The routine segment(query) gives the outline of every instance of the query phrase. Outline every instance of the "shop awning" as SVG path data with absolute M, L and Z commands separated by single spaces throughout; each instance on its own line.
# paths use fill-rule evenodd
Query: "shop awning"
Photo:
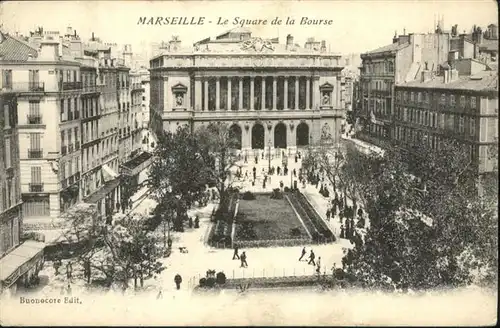
M 102 173 L 104 181 L 107 182 L 117 178 L 119 176 L 112 168 L 105 164 L 106 165 L 102 165 L 101 170 L 102 168 Z
M 43 258 L 43 250 L 46 244 L 44 243 L 33 241 L 27 241 L 22 244 L 6 255 L 0 260 L 0 280 L 4 287 L 8 287 L 17 281 L 18 278 L 24 274 L 37 263 L 39 259 Z
M 120 179 L 118 178 L 107 182 L 106 182 L 104 186 L 99 189 L 84 199 L 85 203 L 96 203 L 106 197 L 106 195 L 112 191 L 114 189 L 120 184 Z
M 143 170 L 150 165 L 152 158 L 152 154 L 148 152 L 144 152 L 132 159 L 126 162 L 120 166 L 121 173 L 127 175 L 136 175 L 138 174 Z

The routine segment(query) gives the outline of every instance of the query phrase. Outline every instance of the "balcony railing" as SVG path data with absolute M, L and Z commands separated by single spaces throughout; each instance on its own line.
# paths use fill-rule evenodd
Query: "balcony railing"
M 75 90 L 82 89 L 82 82 L 62 82 L 62 90 Z
M 82 88 L 82 92 L 85 93 L 90 93 L 101 92 L 102 87 L 98 85 L 83 85 Z
M 28 124 L 42 124 L 42 119 L 41 115 L 27 115 L 27 120 Z
M 43 183 L 29 183 L 29 191 L 32 192 L 43 192 L 44 188 L 43 189 L 44 185 Z
M 29 149 L 28 152 L 28 158 L 34 159 L 35 158 L 42 158 L 43 156 L 43 150 L 41 149 Z
M 44 82 L 14 82 L 16 83 L 4 84 L 2 87 L 3 90 L 17 91 L 20 92 L 44 92 Z
M 61 153 L 62 155 L 66 155 L 67 153 L 67 146 L 61 146 Z

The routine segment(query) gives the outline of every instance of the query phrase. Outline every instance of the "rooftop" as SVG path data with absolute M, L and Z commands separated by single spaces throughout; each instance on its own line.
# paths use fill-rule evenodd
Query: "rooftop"
M 368 55 L 386 52 L 395 51 L 405 48 L 410 45 L 408 44 L 410 43 L 401 43 L 403 44 L 396 43 L 392 43 L 392 44 L 381 47 L 364 53 L 361 55 Z
M 399 84 L 398 86 L 405 87 L 431 88 L 442 89 L 466 90 L 481 91 L 491 91 L 498 92 L 498 72 L 489 70 L 485 71 L 482 71 L 470 76 L 459 76 L 455 81 L 444 83 L 443 76 L 437 76 L 429 80 L 424 82 L 417 80 Z
M 494 51 L 498 52 L 499 45 L 498 40 L 492 40 L 484 39 L 480 45 L 479 46 L 480 51 Z
M 2 33 L 0 30 L 0 59 L 7 61 L 27 61 L 30 55 L 34 58 L 38 57 L 38 52 L 36 49 L 25 42 L 14 37 L 6 33 Z

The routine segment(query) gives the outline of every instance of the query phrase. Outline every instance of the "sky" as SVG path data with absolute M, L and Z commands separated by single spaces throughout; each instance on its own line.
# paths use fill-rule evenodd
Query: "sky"
M 280 42 L 284 42 L 286 34 L 293 34 L 296 43 L 303 45 L 307 37 L 314 37 L 318 40 L 326 40 L 331 51 L 343 54 L 365 52 L 391 43 L 395 32 L 430 32 L 433 28 L 436 15 L 444 16 L 445 29 L 449 30 L 453 24 L 458 24 L 458 32 L 469 31 L 474 24 L 485 27 L 491 23 L 498 24 L 498 8 L 495 0 L 413 0 L 364 1 L 360 0 L 342 1 L 327 0 L 317 1 L 312 0 L 264 1 L 257 0 L 237 1 L 186 1 L 21 1 L 1 1 L 0 6 L 0 21 L 3 25 L 2 30 L 13 33 L 17 31 L 26 35 L 37 26 L 43 26 L 45 30 L 59 30 L 62 34 L 69 25 L 84 39 L 89 38 L 93 32 L 104 41 L 122 44 L 132 44 L 134 53 L 151 42 L 169 41 L 173 35 L 178 35 L 185 46 L 208 37 L 213 37 L 236 26 L 231 24 L 236 16 L 242 19 L 268 19 L 268 25 L 246 26 L 252 29 L 253 36 L 272 37 L 280 36 Z M 162 25 L 150 26 L 137 24 L 140 17 L 159 17 L 196 17 L 205 17 L 206 24 L 189 26 L 177 25 Z M 332 25 L 300 25 L 301 16 L 316 19 L 333 20 Z M 295 17 L 295 25 L 269 25 L 270 21 L 276 17 L 285 21 L 287 17 Z M 216 25 L 219 17 L 229 19 L 229 25 Z

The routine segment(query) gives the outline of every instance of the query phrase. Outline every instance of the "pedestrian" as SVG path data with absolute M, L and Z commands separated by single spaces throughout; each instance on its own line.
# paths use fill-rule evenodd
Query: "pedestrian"
M 248 177 L 248 172 L 246 169 L 245 174 L 245 179 L 249 178 Z
M 194 221 L 194 228 L 199 228 L 199 217 L 197 214 Z
M 234 252 L 232 260 L 239 259 L 240 259 L 240 256 L 238 254 L 238 248 L 236 245 L 234 248 Z
M 71 286 L 68 282 L 67 291 L 67 295 L 71 295 L 72 293 Z
M 312 249 L 309 256 L 309 259 L 308 264 L 316 265 L 315 264 L 315 255 Z
M 345 229 L 343 224 L 341 224 L 340 231 L 341 231 L 340 234 L 340 238 L 343 238 L 341 239 L 345 238 Z
M 279 165 L 277 168 L 277 175 L 281 175 L 280 174 L 281 169 Z
M 301 255 L 299 258 L 299 261 L 303 260 L 302 259 L 306 254 L 306 249 L 307 248 L 303 247 Z
M 297 175 L 296 169 L 293 169 L 293 176 L 296 177 Z
M 295 163 L 299 162 L 298 161 L 298 157 L 299 156 L 295 155 Z
M 182 281 L 182 277 L 178 274 L 176 274 L 175 278 L 174 276 L 174 280 L 176 287 L 176 289 L 179 290 L 180 288 L 181 283 Z
M 87 280 L 87 283 L 90 283 L 91 273 L 91 265 L 89 260 L 86 260 L 84 263 L 84 278 L 88 279 Z
M 66 267 L 67 279 L 70 280 L 72 279 L 72 266 L 71 262 L 68 262 Z
M 190 229 L 191 228 L 193 227 L 193 221 L 192 217 L 189 217 L 188 224 Z
M 318 261 L 316 265 L 317 266 L 316 271 L 319 275 L 321 267 L 321 257 L 318 257 Z
M 156 299 L 162 299 L 163 297 L 163 293 L 161 287 L 157 295 Z
M 56 277 L 59 273 L 59 268 L 60 268 L 62 264 L 60 259 L 58 259 L 53 262 L 53 267 L 55 271 L 55 275 Z
M 330 217 L 331 213 L 330 209 L 328 208 L 326 212 L 327 221 L 330 221 Z
M 245 252 L 242 252 L 241 257 L 240 255 L 241 266 L 239 267 L 244 267 L 244 268 L 248 267 L 248 265 L 246 259 L 247 257 Z

